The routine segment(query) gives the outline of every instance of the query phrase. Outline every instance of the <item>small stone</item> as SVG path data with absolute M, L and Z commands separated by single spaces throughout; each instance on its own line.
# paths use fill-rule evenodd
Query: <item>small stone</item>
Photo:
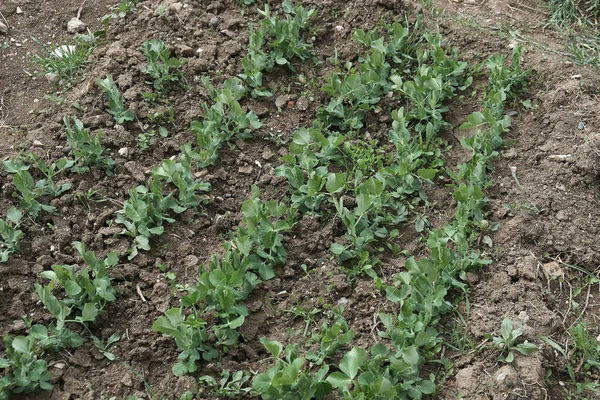
M 193 255 L 187 255 L 183 260 L 183 265 L 189 268 L 193 268 L 198 266 L 199 264 L 199 258 Z
M 509 149 L 503 153 L 503 157 L 507 159 L 513 159 L 517 157 L 517 153 L 515 149 L 513 148 L 511 148 Z
M 244 140 L 240 139 L 237 139 L 235 142 L 236 147 L 240 149 L 240 150 L 244 150 L 247 146 L 247 144 Z
M 340 25 L 338 25 L 335 27 L 336 31 L 340 32 L 344 31 L 344 27 Z
M 210 27 L 215 28 L 219 25 L 219 18 L 215 16 L 216 17 L 212 17 L 209 22 Z
M 182 57 L 191 57 L 194 55 L 194 51 L 191 47 L 184 44 L 179 44 L 175 46 L 176 52 Z
M 337 304 L 340 305 L 346 304 L 348 303 L 348 299 L 346 297 L 342 297 L 338 300 Z
M 302 96 L 303 97 L 298 98 L 297 103 L 296 101 L 297 108 L 301 111 L 305 111 L 308 109 L 309 103 L 308 99 L 306 97 Z
M 269 160 L 273 158 L 274 154 L 274 152 L 268 147 L 264 149 L 262 156 L 263 159 L 268 161 Z
M 246 175 L 249 175 L 253 173 L 253 169 L 252 165 L 246 165 L 248 166 L 239 167 L 238 172 L 238 173 Z
M 170 4 L 167 8 L 168 11 L 172 11 L 177 12 L 181 11 L 183 7 L 183 4 L 179 2 L 175 2 L 177 3 Z
M 128 387 L 132 387 L 133 385 L 133 381 L 130 373 L 126 372 L 123 376 L 120 381 L 124 386 Z
M 583 121 L 579 121 L 578 124 L 577 129 L 582 130 L 585 128 L 585 123 L 584 125 Z
M 530 318 L 526 311 L 521 311 L 518 315 L 518 319 L 524 324 L 526 324 L 529 320 Z
M 566 214 L 563 210 L 561 210 L 557 212 L 555 216 L 557 220 L 562 221 L 564 221 L 568 219 L 567 215 Z
M 70 33 L 78 33 L 84 31 L 86 27 L 86 24 L 82 21 L 77 18 L 78 17 L 73 17 L 68 21 L 67 26 L 67 31 Z
M 50 72 L 50 73 L 45 74 L 45 78 L 51 83 L 54 83 L 58 81 L 58 75 L 55 73 Z
M 518 116 L 518 112 L 514 110 L 511 110 L 507 111 L 506 115 L 512 118 L 516 117 Z
M 288 101 L 289 100 L 289 96 L 287 95 L 279 95 L 275 101 L 275 104 L 278 109 L 282 108 Z
M 16 10 L 16 14 L 23 14 L 23 12 L 21 8 L 19 7 L 17 7 Z
M 0 21 L 0 34 L 7 34 L 8 30 L 8 26 L 4 24 L 4 23 Z
M 127 147 L 123 147 L 118 150 L 118 154 L 124 157 L 127 157 L 129 154 L 129 149 Z
M 38 147 L 42 147 L 43 145 L 43 143 L 42 142 L 38 140 L 35 140 L 31 143 L 35 146 Z

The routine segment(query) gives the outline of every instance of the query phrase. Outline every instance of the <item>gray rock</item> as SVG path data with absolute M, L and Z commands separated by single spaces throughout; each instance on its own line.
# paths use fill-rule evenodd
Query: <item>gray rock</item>
M 68 21 L 67 26 L 67 31 L 70 33 L 79 33 L 85 30 L 86 26 L 86 24 L 82 21 L 77 18 L 78 17 L 73 17 L 72 19 Z
M 0 21 L 0 34 L 7 34 L 8 32 L 8 26 L 4 24 L 4 23 Z
M 267 161 L 272 159 L 274 155 L 274 153 L 270 148 L 266 147 L 263 152 L 262 157 L 264 160 L 268 160 Z
M 301 111 L 305 111 L 307 110 L 309 106 L 309 102 L 307 98 L 303 96 L 299 98 L 298 97 L 297 103 L 296 103 L 299 110 Z
M 248 166 L 239 167 L 238 172 L 238 173 L 246 175 L 249 175 L 253 173 L 253 169 L 252 165 L 246 165 Z

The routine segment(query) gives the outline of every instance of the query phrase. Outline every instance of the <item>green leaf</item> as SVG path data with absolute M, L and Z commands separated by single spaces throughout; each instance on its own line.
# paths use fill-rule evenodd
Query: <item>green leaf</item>
M 510 351 L 506 357 L 505 357 L 503 361 L 507 363 L 512 363 L 514 360 L 514 354 L 511 352 Z
M 434 178 L 436 175 L 438 171 L 437 169 L 420 169 L 417 171 L 417 175 L 421 178 L 426 180 L 430 180 Z
M 76 281 L 72 280 L 67 280 L 64 285 L 66 293 L 67 293 L 69 297 L 74 298 L 72 297 L 76 296 L 82 292 L 82 288 L 78 285 Z
M 345 187 L 347 180 L 346 174 L 342 173 L 330 173 L 327 177 L 326 188 L 327 192 L 331 194 L 336 193 L 342 191 Z
M 538 346 L 532 343 L 522 343 L 512 348 L 516 351 L 524 355 L 528 355 L 538 350 Z
M 260 339 L 260 341 L 265 347 L 273 356 L 277 358 L 281 353 L 283 350 L 283 346 L 280 342 L 276 341 L 272 341 L 264 337 Z
M 28 354 L 31 350 L 32 340 L 27 337 L 22 336 L 18 336 L 13 339 L 12 344 L 13 349 L 17 352 L 23 354 Z
M 245 319 L 246 318 L 242 315 L 237 318 L 233 320 L 228 322 L 228 327 L 232 329 L 236 329 L 243 325 Z
M 402 350 L 402 359 L 408 364 L 412 366 L 414 366 L 418 365 L 420 357 L 418 352 L 415 346 L 410 346 Z
M 332 243 L 331 247 L 330 249 L 332 253 L 339 256 L 340 255 L 346 250 L 346 247 L 338 243 Z
M 355 347 L 344 356 L 340 364 L 340 370 L 346 374 L 350 379 L 354 379 L 358 372 L 360 367 L 364 364 L 368 357 L 367 352 L 361 348 Z
M 7 219 L 11 221 L 14 225 L 18 225 L 23 215 L 21 211 L 14 207 L 12 207 L 8 210 L 7 215 Z
M 95 303 L 86 303 L 82 311 L 82 321 L 86 322 L 87 321 L 94 321 L 96 318 L 98 314 L 98 309 Z
M 511 337 L 512 332 L 513 328 L 512 320 L 508 318 L 504 318 L 501 325 L 501 334 L 504 339 L 507 340 Z
M 263 394 L 267 394 L 269 390 L 272 386 L 274 371 L 269 369 L 267 372 L 259 374 L 255 378 L 252 383 L 253 388 L 259 393 Z
M 335 388 L 345 388 L 349 386 L 349 385 L 352 381 L 352 379 L 342 372 L 336 371 L 329 375 L 326 380 Z

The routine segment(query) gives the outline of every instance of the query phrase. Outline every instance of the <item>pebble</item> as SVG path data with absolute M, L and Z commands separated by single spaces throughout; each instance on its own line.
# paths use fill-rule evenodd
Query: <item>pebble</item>
M 515 149 L 513 148 L 511 148 L 509 149 L 503 153 L 503 157 L 507 159 L 513 159 L 517 157 L 517 153 Z
M 82 21 L 77 18 L 78 17 L 74 17 L 68 21 L 67 26 L 67 31 L 70 33 L 78 33 L 84 31 L 86 27 L 86 24 Z
M 340 25 L 338 25 L 334 28 L 339 32 L 344 31 L 344 27 Z
M 238 172 L 238 173 L 246 175 L 249 175 L 253 173 L 253 167 L 250 165 L 246 165 L 248 166 L 239 167 Z
M 54 83 L 58 81 L 58 75 L 55 73 L 50 72 L 50 73 L 45 74 L 45 78 L 51 83 Z
M 269 160 L 273 158 L 274 154 L 274 152 L 268 147 L 264 149 L 262 156 L 263 159 L 268 161 Z
M 308 99 L 306 97 L 302 96 L 303 97 L 298 98 L 297 103 L 297 108 L 301 111 L 305 111 L 308 109 L 309 103 Z
M 518 112 L 514 110 L 510 110 L 505 114 L 508 116 L 512 118 L 516 117 L 518 116 Z
M 43 143 L 42 142 L 38 140 L 34 140 L 33 143 L 34 146 L 41 147 L 43 146 Z
M 567 220 L 568 217 L 567 217 L 566 213 L 562 210 L 561 210 L 557 212 L 555 216 L 557 220 L 562 221 Z
M 123 147 L 118 150 L 118 154 L 124 157 L 127 157 L 129 154 L 129 149 L 127 147 Z
M 585 124 L 581 121 L 579 121 L 578 124 L 577 129 L 582 130 L 585 128 Z
M 21 8 L 19 7 L 17 7 L 16 10 L 16 14 L 23 14 L 23 12 Z
M 282 108 L 288 101 L 289 100 L 289 96 L 287 95 L 281 95 L 277 97 L 275 101 L 275 104 L 278 109 Z
M 215 16 L 210 19 L 209 24 L 212 28 L 216 28 L 219 24 L 219 18 Z

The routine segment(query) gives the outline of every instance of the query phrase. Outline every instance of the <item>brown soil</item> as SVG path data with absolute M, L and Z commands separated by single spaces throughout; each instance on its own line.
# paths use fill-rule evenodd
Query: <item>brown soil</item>
M 62 43 L 70 38 L 65 25 L 82 3 L 78 0 L 11 0 L 0 3 L 0 11 L 11 27 L 7 35 L 0 35 L 0 156 L 2 160 L 26 149 L 53 161 L 63 156 L 66 143 L 62 117 L 76 114 L 91 131 L 103 131 L 105 145 L 116 162 L 116 175 L 107 178 L 100 170 L 83 176 L 69 175 L 73 190 L 52 201 L 62 215 L 45 217 L 39 225 L 27 221 L 21 251 L 0 267 L 0 334 L 25 334 L 24 325 L 16 321 L 24 315 L 36 323 L 49 319 L 32 288 L 40 272 L 56 264 L 74 264 L 80 260 L 71 243 L 78 239 L 100 255 L 119 250 L 122 263 L 113 272 L 119 297 L 92 328 L 97 337 L 107 338 L 117 330 L 123 337 L 111 350 L 120 361 L 107 361 L 89 341 L 73 352 L 52 355 L 49 364 L 64 363 L 64 368 L 51 367 L 55 390 L 22 397 L 34 399 L 98 399 L 133 395 L 150 400 L 150 392 L 173 400 L 198 386 L 197 375 L 218 375 L 222 369 L 258 371 L 266 354 L 258 339 L 264 336 L 287 343 L 289 329 L 304 330 L 304 321 L 283 311 L 297 304 L 310 308 L 326 304 L 345 304 L 345 318 L 357 334 L 354 345 L 367 347 L 373 343 L 377 311 L 386 307 L 386 299 L 368 278 L 351 284 L 330 257 L 330 244 L 345 233 L 337 223 L 306 215 L 285 238 L 288 262 L 246 302 L 251 313 L 242 327 L 243 344 L 218 362 L 202 364 L 196 376 L 174 377 L 170 372 L 178 354 L 175 343 L 151 330 L 152 323 L 176 302 L 168 282 L 157 266 L 164 263 L 181 284 L 194 284 L 198 265 L 222 250 L 222 241 L 241 221 L 241 205 L 249 196 L 252 183 L 262 188 L 264 198 L 282 199 L 287 194 L 285 182 L 273 174 L 287 146 L 276 143 L 274 136 L 286 141 L 297 127 L 309 126 L 326 98 L 317 88 L 307 95 L 296 81 L 299 72 L 309 79 L 322 77 L 335 48 L 341 61 L 355 59 L 356 48 L 350 34 L 357 28 L 372 29 L 383 19 L 390 20 L 424 11 L 420 5 L 392 0 L 367 0 L 358 2 L 305 0 L 304 6 L 317 8 L 314 37 L 320 65 L 300 64 L 296 75 L 275 73 L 265 77 L 276 96 L 266 101 L 246 103 L 265 123 L 254 138 L 224 151 L 205 177 L 212 185 L 206 216 L 191 215 L 167 227 L 167 232 L 153 243 L 154 250 L 127 261 L 128 240 L 114 236 L 116 230 L 108 224 L 131 188 L 146 182 L 148 170 L 163 159 L 175 155 L 182 144 L 195 141 L 188 125 L 202 115 L 201 103 L 208 97 L 195 77 L 206 71 L 223 78 L 240 74 L 249 22 L 258 19 L 252 6 L 243 13 L 235 1 L 184 0 L 181 8 L 172 0 L 163 0 L 165 17 L 156 16 L 158 1 L 141 2 L 136 13 L 110 23 L 105 44 L 94 51 L 83 80 L 71 89 L 55 86 L 42 77 L 32 78 L 23 71 L 34 71 L 29 57 L 39 49 L 30 37 L 46 42 Z M 485 269 L 468 274 L 469 301 L 456 304 L 468 324 L 460 333 L 474 342 L 472 351 L 444 351 L 455 366 L 437 392 L 437 398 L 502 399 L 565 399 L 560 381 L 569 381 L 559 357 L 549 347 L 526 357 L 518 356 L 512 366 L 497 363 L 497 351 L 485 346 L 484 333 L 498 334 L 503 317 L 522 322 L 525 338 L 538 344 L 543 334 L 562 344 L 577 314 L 571 311 L 573 299 L 580 305 L 584 319 L 597 327 L 597 286 L 587 286 L 578 296 L 573 293 L 584 277 L 571 264 L 596 274 L 599 264 L 600 197 L 598 190 L 600 127 L 597 69 L 576 65 L 554 51 L 565 48 L 560 36 L 540 22 L 547 16 L 545 4 L 538 0 L 522 5 L 518 2 L 494 0 L 482 3 L 434 1 L 435 15 L 425 10 L 427 25 L 438 28 L 467 61 L 480 62 L 495 53 L 510 54 L 508 28 L 547 46 L 526 45 L 525 66 L 533 70 L 528 96 L 534 106 L 529 111 L 517 105 L 508 147 L 494 163 L 493 186 L 487 194 L 491 201 L 491 220 L 501 222 L 491 248 L 481 247 L 494 262 Z M 158 138 L 149 151 L 140 151 L 136 142 L 139 125 L 115 126 L 103 105 L 103 95 L 92 82 L 112 72 L 131 109 L 143 120 L 150 110 L 140 95 L 148 89 L 140 69 L 145 60 L 139 49 L 147 39 L 162 38 L 186 64 L 186 76 L 191 89 L 172 92 L 168 101 L 175 107 L 176 120 L 167 138 Z M 101 28 L 100 19 L 115 1 L 99 0 L 85 3 L 81 18 L 92 31 Z M 0 210 L 3 214 L 15 203 L 8 173 L 1 171 Z M 442 222 L 452 216 L 446 191 L 430 193 Z M 476 100 L 452 110 L 449 119 L 456 127 L 480 104 Z M 564 281 L 546 279 L 542 265 L 555 260 L 564 274 Z M 74 194 L 95 190 L 112 201 L 83 204 Z M 402 240 L 403 247 L 418 255 L 421 245 L 417 233 L 408 231 Z M 382 117 L 373 124 L 373 135 L 387 132 L 391 122 Z M 51 105 L 43 95 L 57 91 L 68 101 Z M 313 97 L 306 111 L 286 102 Z M 404 260 L 387 258 L 385 266 L 392 273 Z M 275 99 L 285 93 L 288 97 L 282 110 L 275 107 Z M 447 140 L 456 146 L 460 131 L 447 132 Z M 216 30 L 208 25 L 214 15 L 220 19 Z M 117 153 L 122 147 L 130 149 L 126 157 Z M 445 322 L 450 328 L 455 315 L 449 315 Z M 72 103 L 78 103 L 83 111 L 74 110 Z M 555 155 L 570 155 L 561 162 Z M 431 370 L 444 376 L 435 365 Z

